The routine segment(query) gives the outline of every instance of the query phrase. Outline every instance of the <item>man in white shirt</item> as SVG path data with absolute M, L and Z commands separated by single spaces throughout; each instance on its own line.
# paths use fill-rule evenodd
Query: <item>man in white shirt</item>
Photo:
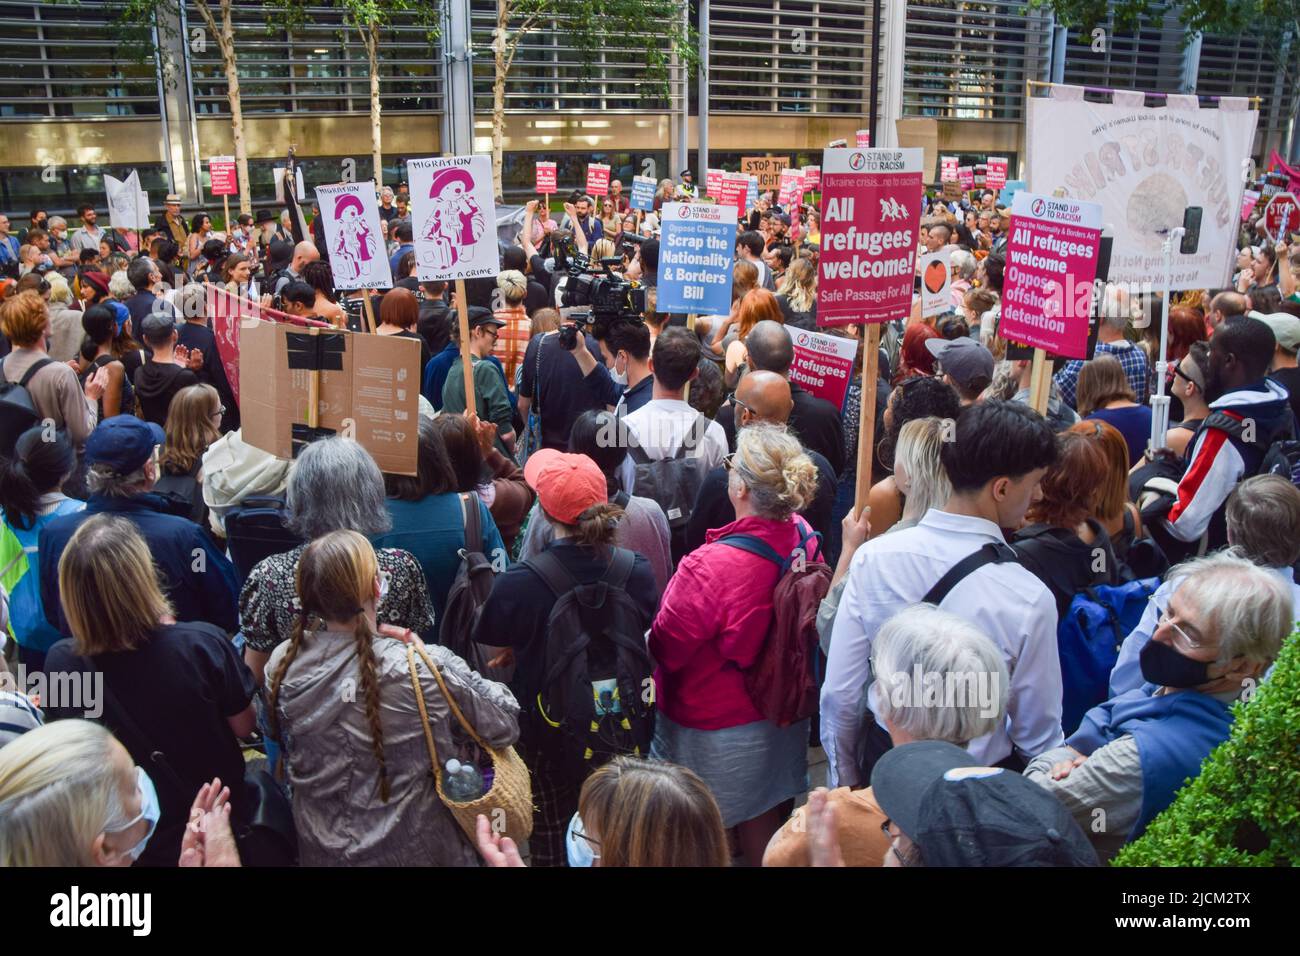
M 766 246 L 762 235 L 755 231 L 745 231 L 738 234 L 736 248 L 736 261 L 750 262 L 758 271 L 758 278 L 757 287 L 762 288 L 775 292 L 775 284 L 770 267 L 763 261 L 762 256 Z
M 651 400 L 624 418 L 630 436 L 651 461 L 671 458 L 684 446 L 687 457 L 701 459 L 705 471 L 721 465 L 729 450 L 725 433 L 719 424 L 706 418 L 685 401 L 686 385 L 697 377 L 701 351 L 698 337 L 684 328 L 670 327 L 661 332 L 654 342 L 649 365 L 654 378 Z
M 1015 402 L 992 401 L 965 406 L 957 420 L 954 439 L 943 444 L 940 458 L 954 490 L 943 509 L 931 509 L 917 526 L 885 534 L 864 544 L 855 555 L 833 627 L 821 703 L 821 740 L 828 759 L 830 787 L 866 785 L 869 766 L 858 767 L 859 743 L 863 744 L 865 764 L 872 764 L 892 743 L 875 717 L 875 702 L 869 694 L 865 716 L 861 706 L 864 690 L 871 682 L 872 645 L 882 625 L 896 613 L 927 598 L 982 629 L 1003 652 L 1011 676 L 1005 727 L 969 743 L 967 750 L 983 765 L 1026 760 L 1062 743 L 1062 680 L 1056 640 L 1057 612 L 1052 593 L 1009 552 L 1001 528 L 1018 528 L 1029 505 L 1040 497 L 1039 482 L 1057 455 L 1052 428 L 1035 411 Z M 967 558 L 983 564 L 954 571 Z

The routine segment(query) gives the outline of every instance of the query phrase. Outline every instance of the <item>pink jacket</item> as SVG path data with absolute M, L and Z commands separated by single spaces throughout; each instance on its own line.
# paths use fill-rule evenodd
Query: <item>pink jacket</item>
M 743 671 L 754 663 L 764 642 L 774 611 L 772 600 L 778 577 L 778 567 L 764 558 L 716 541 L 729 534 L 740 533 L 758 536 L 784 556 L 791 553 L 808 527 L 801 517 L 783 521 L 748 516 L 707 533 L 705 544 L 684 557 L 669 582 L 651 631 L 649 648 L 658 664 L 655 674 L 657 707 L 674 722 L 686 727 L 703 730 L 719 730 L 764 719 L 745 690 Z M 810 559 L 820 557 L 819 549 L 811 547 Z

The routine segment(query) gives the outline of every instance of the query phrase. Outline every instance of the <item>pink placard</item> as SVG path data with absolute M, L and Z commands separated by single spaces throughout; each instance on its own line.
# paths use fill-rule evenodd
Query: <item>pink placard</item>
M 706 173 L 705 190 L 705 195 L 714 198 L 719 198 L 724 176 L 724 171 L 720 169 L 707 169 Z
M 998 332 L 1003 338 L 1069 358 L 1086 359 L 1089 320 L 1101 233 L 1102 207 L 1096 204 L 1018 192 L 1014 198 L 1008 238 L 1001 319 Z
M 870 130 L 860 129 L 855 132 L 855 145 L 859 148 L 870 148 Z
M 536 165 L 536 191 L 540 194 L 553 195 L 557 190 L 557 168 L 555 162 L 538 161 Z
M 826 149 L 822 165 L 822 215 L 817 318 L 818 326 L 883 322 L 908 315 L 911 306 L 920 213 L 923 193 L 922 172 L 923 150 L 918 148 L 899 149 Z
M 780 205 L 785 206 L 800 203 L 803 193 L 802 171 L 798 169 L 788 168 L 781 171 L 778 201 Z
M 858 347 L 858 340 L 804 330 L 792 329 L 794 356 L 790 371 L 790 379 L 815 396 L 826 400 L 837 408 L 842 408 L 849 386 Z
M 940 182 L 959 182 L 958 162 L 958 158 L 954 156 L 941 156 Z
M 968 191 L 974 187 L 974 171 L 973 167 L 958 167 L 958 181 L 963 191 Z
M 603 196 L 608 194 L 610 178 L 610 165 L 593 163 L 588 165 L 587 172 L 586 192 L 592 196 Z
M 802 169 L 804 189 L 807 192 L 816 192 L 820 189 L 821 170 L 819 166 L 811 166 L 806 166 Z
M 213 157 L 209 159 L 210 181 L 211 185 L 210 191 L 213 196 L 226 196 L 238 194 L 237 173 L 235 159 L 227 157 Z
M 1008 162 L 1006 158 L 1000 157 L 991 157 L 987 160 L 985 186 L 990 189 L 1000 190 L 1006 187 Z
M 749 183 L 748 177 L 740 174 L 724 174 L 717 195 L 719 204 L 733 206 L 737 211 L 738 215 L 744 213 L 746 208 L 746 199 Z

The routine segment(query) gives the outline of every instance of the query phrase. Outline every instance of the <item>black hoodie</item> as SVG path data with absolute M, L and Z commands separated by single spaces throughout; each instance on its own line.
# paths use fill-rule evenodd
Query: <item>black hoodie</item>
M 1096 585 L 1117 584 L 1123 580 L 1109 537 L 1103 527 L 1093 519 L 1088 519 L 1088 526 L 1096 537 L 1092 544 L 1086 543 L 1071 530 L 1039 524 L 1020 529 L 1010 543 L 1024 567 L 1041 580 L 1053 594 L 1057 603 L 1058 621 L 1064 619 L 1074 595 L 1084 588 Z
M 159 363 L 151 357 L 135 372 L 134 383 L 139 404 L 141 418 L 164 427 L 170 402 L 177 392 L 189 386 L 199 384 L 198 376 L 188 368 L 172 363 Z

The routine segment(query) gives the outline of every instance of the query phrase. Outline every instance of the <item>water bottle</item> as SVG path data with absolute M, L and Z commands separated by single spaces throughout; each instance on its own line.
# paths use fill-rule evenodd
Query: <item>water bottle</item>
M 453 758 L 446 762 L 443 783 L 443 791 L 447 798 L 458 803 L 470 802 L 482 796 L 485 791 L 483 777 L 473 765 Z

